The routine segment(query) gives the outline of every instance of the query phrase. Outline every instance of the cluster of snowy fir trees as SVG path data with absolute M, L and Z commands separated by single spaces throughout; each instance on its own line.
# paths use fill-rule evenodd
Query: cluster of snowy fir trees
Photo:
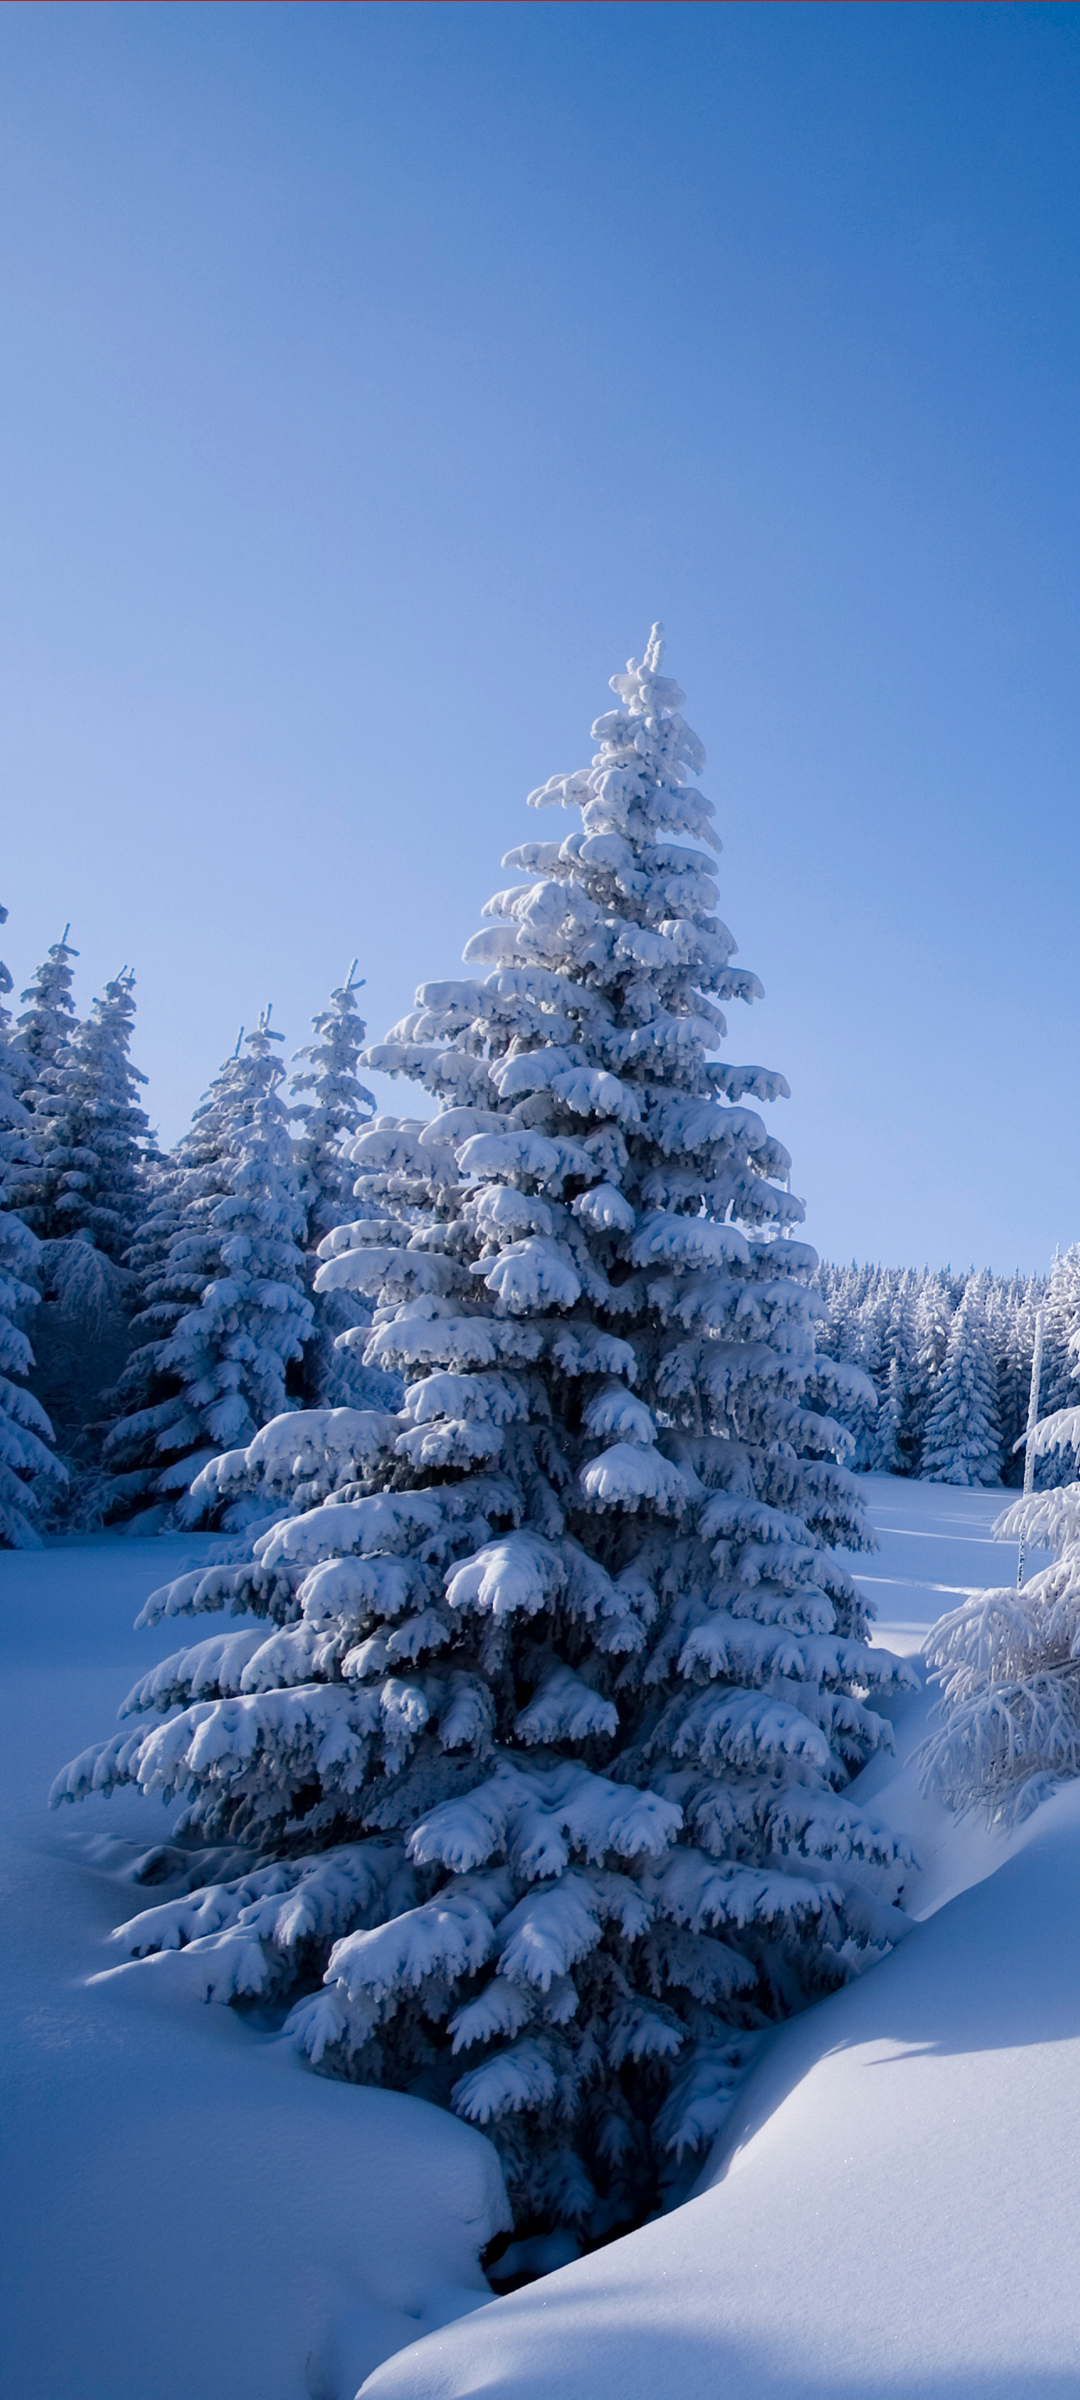
M 848 1419 L 856 1439 L 854 1464 L 861 1469 L 988 1488 L 1021 1482 L 1037 1316 L 1044 1321 L 1039 1416 L 1046 1421 L 1080 1401 L 1080 1250 L 1080 1244 L 1057 1254 L 1048 1278 L 873 1267 L 821 1265 L 812 1280 L 826 1311 L 817 1328 L 818 1348 L 830 1356 L 860 1367 L 874 1387 L 873 1397 Z M 1035 1486 L 1045 1490 L 1066 1483 L 1075 1472 L 1068 1440 L 1060 1433 L 1040 1436 Z
M 154 1525 L 176 1505 L 184 1522 L 228 1506 L 206 1491 L 193 1503 L 189 1487 L 221 1454 L 247 1444 L 273 1417 L 306 1404 L 347 1409 L 400 1398 L 400 1378 L 364 1368 L 362 1346 L 336 1348 L 337 1337 L 370 1325 L 371 1308 L 359 1297 L 314 1291 L 318 1245 L 352 1210 L 352 1174 L 343 1149 L 373 1114 L 374 1102 L 355 1071 L 367 1031 L 358 1011 L 355 966 L 315 1021 L 312 1040 L 294 1059 L 290 1088 L 267 1014 L 225 1063 L 175 1153 L 160 1153 L 139 1098 L 145 1078 L 131 1061 L 134 977 L 123 969 L 79 1020 L 72 996 L 74 958 L 65 930 L 26 989 L 20 1016 L 0 1013 L 0 1544 L 26 1546 L 48 1526 L 81 1525 L 142 1513 Z M 8 971 L 0 967 L 0 994 L 12 990 Z
M 374 1300 L 335 1268 L 319 1274 L 319 1247 L 354 1216 L 356 1169 L 349 1147 L 376 1107 L 356 1072 L 366 1043 L 353 966 L 286 1074 L 279 1035 L 265 1018 L 225 1063 L 175 1152 L 160 1153 L 139 1096 L 145 1079 L 130 1059 L 135 981 L 125 968 L 79 1020 L 72 997 L 74 952 L 64 931 L 24 992 L 19 1017 L 0 1007 L 0 1167 L 6 1246 L 0 1297 L 4 1420 L 9 1456 L 0 1543 L 31 1540 L 36 1526 L 85 1525 L 127 1517 L 242 1526 L 275 1503 L 295 1505 L 302 1477 L 240 1463 L 254 1436 L 286 1410 L 397 1407 L 402 1384 L 397 1367 L 364 1360 Z M 820 1264 L 808 1275 L 818 1354 L 862 1373 L 850 1382 L 845 1409 L 855 1467 L 988 1487 L 1020 1482 L 1036 1313 L 1044 1314 L 1043 1416 L 1080 1401 L 1080 1245 L 1057 1255 L 1048 1279 Z M 1040 1450 L 1036 1488 L 1060 1487 L 1074 1472 L 1066 1443 Z M 370 1050 L 370 1064 L 395 1073 L 400 1042 Z M 461 1098 L 444 1076 L 432 1096 Z
M 521 2232 L 564 2226 L 590 2241 L 641 2218 L 692 2178 L 763 2027 L 842 1980 L 896 1937 L 909 1852 L 858 1807 L 851 1779 L 891 1735 L 879 1702 L 910 1679 L 904 1663 L 867 1641 L 870 1611 L 837 1553 L 868 1546 L 843 1416 L 870 1389 L 859 1369 L 815 1349 L 815 1254 L 796 1238 L 788 1156 L 754 1106 L 785 1093 L 781 1075 L 721 1058 L 725 1002 L 759 995 L 716 911 L 714 810 L 692 781 L 704 760 L 654 632 L 644 656 L 616 677 L 590 768 L 553 777 L 531 801 L 569 813 L 570 829 L 515 849 L 458 981 L 429 984 L 367 1065 L 419 1085 L 438 1113 L 374 1117 L 341 1147 L 312 1053 L 299 1183 L 289 1157 L 266 1027 L 217 1082 L 141 1234 L 146 1359 L 129 1369 L 131 1408 L 109 1440 L 132 1473 L 157 1473 L 163 1438 L 192 1481 L 190 1508 L 249 1524 L 221 1555 L 151 1595 L 145 1623 L 212 1615 L 226 1623 L 152 1668 L 127 1699 L 120 1727 L 57 1778 L 57 1802 L 128 1785 L 184 1802 L 169 1850 L 152 1853 L 147 1878 L 180 1882 L 117 1934 L 136 1971 L 283 2022 L 321 2070 L 425 2095 L 486 2129 L 500 2149 Z M 334 1358 L 387 1380 L 374 1405 L 298 1408 L 253 1429 L 311 1343 L 306 1312 L 321 1307 Z M 321 1262 L 308 1298 L 299 1243 L 304 1201 Z M 243 1345 L 216 1342 L 219 1315 L 244 1323 Z M 267 1242 L 272 1272 L 252 1279 L 251 1256 Z

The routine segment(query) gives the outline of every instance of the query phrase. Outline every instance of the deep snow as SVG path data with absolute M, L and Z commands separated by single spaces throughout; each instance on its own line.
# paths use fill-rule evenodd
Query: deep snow
M 0 1623 L 6 1700 L 0 1762 L 4 1939 L 0 1956 L 0 2069 L 4 2147 L 1 2263 L 4 2387 L 24 2400 L 350 2400 L 369 2368 L 414 2335 L 490 2297 L 477 2254 L 506 2221 L 500 2167 L 486 2138 L 424 2102 L 320 2079 L 301 2064 L 291 2044 L 259 2032 L 229 2009 L 190 2002 L 162 2006 L 152 1971 L 116 1968 L 106 1937 L 117 1921 L 170 1887 L 143 1894 L 124 1877 L 130 1860 L 160 1839 L 168 1820 L 159 1803 L 124 1794 L 49 1816 L 44 1805 L 50 1773 L 110 1724 L 132 1676 L 175 1645 L 175 1627 L 136 1636 L 131 1621 L 151 1587 L 216 1548 L 192 1539 L 105 1540 L 0 1556 Z
M 484 2137 L 422 2103 L 318 2079 L 281 2042 L 224 2008 L 160 2001 L 153 1972 L 112 1969 L 107 1931 L 139 1901 L 124 1871 L 161 1832 L 165 1812 L 130 1795 L 48 1817 L 43 1796 L 55 1768 L 108 1725 L 130 1681 L 175 1642 L 168 1628 L 135 1636 L 130 1622 L 149 1588 L 214 1546 L 213 1542 L 107 1540 L 0 1558 L 7 1735 L 0 1756 L 4 1851 L 3 2011 L 5 2368 L 23 2400 L 349 2400 L 362 2375 L 369 2400 L 586 2400 L 825 2400 L 1063 2399 L 1080 2385 L 1080 1997 L 1080 1787 L 1065 1789 L 1006 1841 L 920 1800 L 910 1757 L 925 1723 L 926 1696 L 896 1706 L 897 1760 L 878 1759 L 860 1780 L 860 1796 L 913 1835 L 923 1864 L 910 1904 L 924 1920 L 881 1966 L 776 2034 L 746 2088 L 735 2119 L 686 2209 L 519 2292 L 489 2304 L 477 2254 L 501 2221 L 498 2166 Z M 989 1541 L 1002 1496 L 865 1478 L 882 1549 L 851 1564 L 880 1607 L 880 1638 L 915 1653 L 924 1628 L 971 1586 L 1012 1580 L 1016 1549 Z

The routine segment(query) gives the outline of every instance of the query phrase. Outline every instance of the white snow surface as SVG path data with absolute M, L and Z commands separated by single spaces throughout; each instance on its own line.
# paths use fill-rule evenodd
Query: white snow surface
M 179 1888 L 134 1886 L 129 1863 L 166 1836 L 171 1811 L 127 1793 L 48 1816 L 44 1801 L 50 1774 L 113 1716 L 128 1682 L 175 1639 L 169 1626 L 136 1635 L 131 1621 L 150 1588 L 221 1549 L 212 1537 L 109 1538 L 0 1555 L 0 1638 L 6 1706 L 0 1757 L 0 1879 L 4 1895 L 0 1979 L 1 2192 L 0 2307 L 4 2388 L 31 2400 L 350 2400 L 362 2378 L 395 2348 L 490 2297 L 478 2252 L 508 2222 L 498 2158 L 483 2135 L 423 2101 L 316 2077 L 288 2041 L 227 2009 L 166 1996 L 146 1970 L 116 1965 L 109 1930 L 133 1909 Z
M 778 2031 L 759 2061 L 690 2202 L 684 2208 L 404 2349 L 368 2378 L 363 2400 L 688 2400 L 1056 2400 L 1080 2390 L 1080 1786 L 1067 1784 L 1006 1839 L 920 1798 L 911 1754 L 922 1738 L 931 1692 L 894 1703 L 896 1759 L 876 1758 L 858 1781 L 858 1798 L 913 1836 L 922 1864 L 909 1904 L 919 1920 L 901 1946 L 851 1985 Z M 879 1604 L 878 1637 L 915 1655 L 925 1628 L 973 1586 L 1007 1584 L 1016 1577 L 1016 1546 L 989 1540 L 1002 1495 L 874 1477 L 862 1479 L 882 1548 L 849 1564 Z
M 350 2400 L 361 2379 L 366 2400 L 767 2400 L 1062 2400 L 1080 2385 L 1080 1785 L 1066 1786 L 1006 1839 L 919 1796 L 913 1763 L 932 1693 L 884 1704 L 896 1723 L 896 1758 L 878 1757 L 859 1780 L 858 1797 L 914 1839 L 922 1866 L 909 1903 L 919 1922 L 897 1951 L 771 2038 L 687 2207 L 511 2295 L 490 2302 L 477 2254 L 502 2221 L 501 2177 L 484 2136 L 426 2103 L 315 2077 L 282 2038 L 227 2009 L 161 1994 L 152 1971 L 114 1966 L 108 1931 L 137 1904 L 176 1888 L 133 1886 L 129 1863 L 167 1832 L 168 1811 L 126 1792 L 48 1817 L 43 1797 L 54 1768 L 98 1731 L 170 1629 L 134 1635 L 130 1622 L 152 1584 L 214 1555 L 213 1537 L 156 1540 L 104 1539 L 0 1556 L 0 1627 L 9 1707 L 0 1767 L 5 1908 L 2 1960 L 4 2365 L 22 2400 Z M 862 1479 L 882 1548 L 847 1562 L 879 1606 L 878 1638 L 915 1656 L 925 1629 L 969 1588 L 1013 1580 L 1016 1548 L 989 1538 L 1003 1495 L 875 1477 Z

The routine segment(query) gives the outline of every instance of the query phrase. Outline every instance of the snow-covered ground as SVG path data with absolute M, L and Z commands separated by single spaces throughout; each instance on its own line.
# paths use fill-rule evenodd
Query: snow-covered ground
M 1080 1786 L 1063 1791 L 1006 1841 L 922 1802 L 908 1761 L 925 1722 L 925 1695 L 896 1708 L 896 1760 L 877 1759 L 860 1783 L 868 1802 L 913 1833 L 923 1866 L 910 1903 L 922 1921 L 884 1964 L 777 2034 L 746 2088 L 735 2120 L 686 2209 L 515 2294 L 490 2303 L 477 2255 L 500 2222 L 495 2156 L 484 2138 L 425 2104 L 315 2078 L 284 2043 L 223 2008 L 161 2004 L 145 1971 L 109 1973 L 108 1929 L 137 1902 L 125 1873 L 163 1828 L 163 1811 L 127 1795 L 48 1817 L 43 1796 L 55 1767 L 107 1727 L 128 1684 L 171 1645 L 168 1630 L 134 1636 L 130 1622 L 150 1586 L 213 1546 L 187 1541 L 101 1541 L 0 1558 L 0 1625 L 8 1706 L 0 1769 L 3 1846 L 4 2310 L 6 2379 L 23 2400 L 350 2400 L 362 2376 L 372 2400 L 586 2400 L 782 2400 L 900 2400 L 1063 2400 L 1080 2382 Z M 1011 1581 L 1016 1553 L 988 1539 L 1001 1496 L 883 1479 L 865 1480 L 882 1549 L 854 1567 L 879 1604 L 881 1638 L 914 1653 L 925 1628 L 970 1586 Z
M 0 1982 L 2 2383 L 19 2400 L 324 2400 L 349 2400 L 370 2368 L 407 2340 L 490 2296 L 477 2254 L 505 2221 L 501 2171 L 487 2139 L 425 2102 L 319 2079 L 301 2064 L 290 2044 L 258 2032 L 227 2008 L 185 2003 L 164 2010 L 145 1970 L 114 1970 L 109 1929 L 147 1899 L 124 1880 L 132 1858 L 160 1839 L 168 1821 L 160 1805 L 126 1793 L 49 1816 L 44 1804 L 51 1772 L 109 1726 L 134 1675 L 176 1644 L 174 1628 L 134 1635 L 131 1621 L 150 1588 L 215 1547 L 193 1538 L 65 1543 L 36 1554 L 0 1554 L 0 1638 L 5 1706 L 0 1762 L 3 1916 Z
M 991 1528 L 1008 1501 L 1001 1491 L 969 1490 L 876 1474 L 859 1477 L 864 1499 L 878 1536 L 879 1548 L 874 1556 L 843 1554 L 862 1587 L 878 1608 L 877 1637 L 907 1654 L 917 1651 L 927 1628 L 962 1599 L 969 1589 L 1013 1582 L 1017 1566 L 1017 1546 L 992 1540 Z M 1029 1550 L 1024 1573 L 1039 1563 Z

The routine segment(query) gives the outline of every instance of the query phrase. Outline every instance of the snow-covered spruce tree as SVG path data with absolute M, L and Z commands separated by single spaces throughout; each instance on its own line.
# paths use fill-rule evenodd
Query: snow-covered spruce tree
M 953 1319 L 935 1400 L 926 1424 L 921 1467 L 923 1479 L 963 1486 L 994 1487 L 1000 1482 L 1001 1449 L 997 1411 L 996 1378 L 989 1351 L 985 1320 L 985 1277 L 972 1277 Z
M 374 1113 L 375 1101 L 355 1072 L 367 1031 L 358 1013 L 354 960 L 345 984 L 331 994 L 330 1005 L 314 1019 L 314 1040 L 295 1055 L 301 1071 L 292 1075 L 292 1090 L 308 1095 L 289 1110 L 303 1128 L 293 1146 L 306 1218 L 305 1289 L 313 1295 L 314 1327 L 304 1350 L 300 1380 L 302 1396 L 313 1404 L 267 1423 L 248 1447 L 230 1449 L 209 1462 L 195 1478 L 186 1508 L 231 1528 L 301 1511 L 361 1474 L 373 1455 L 372 1412 L 399 1407 L 403 1390 L 401 1376 L 363 1363 L 372 1321 L 372 1303 L 340 1285 L 316 1291 L 320 1243 L 354 1212 L 351 1144 Z
M 445 1105 L 434 1121 L 380 1119 L 353 1144 L 360 1218 L 327 1237 L 322 1281 L 377 1300 L 368 1358 L 408 1379 L 401 1413 L 369 1420 L 370 1448 L 342 1488 L 258 1538 L 246 1563 L 190 1573 L 150 1599 L 144 1621 L 232 1607 L 262 1620 L 177 1653 L 131 1694 L 125 1726 L 57 1779 L 57 1800 L 126 1783 L 187 1795 L 184 1835 L 250 1843 L 250 1873 L 143 1913 L 117 1938 L 206 1997 L 297 2001 L 294 2036 L 323 2068 L 440 2098 L 491 2133 L 502 2151 L 522 2228 L 567 2223 L 595 2236 L 652 2208 L 671 2160 L 710 2142 L 728 2106 L 748 2031 L 832 1986 L 904 1924 L 893 1906 L 909 1852 L 863 1816 L 846 1787 L 889 1732 L 869 1697 L 910 1679 L 905 1665 L 865 1642 L 868 1611 L 833 1549 L 868 1542 L 830 1398 L 851 1380 L 813 1352 L 812 1251 L 781 1236 L 803 1210 L 783 1189 L 789 1158 L 744 1099 L 784 1093 L 782 1077 L 709 1059 L 725 1030 L 717 1000 L 758 993 L 717 918 L 710 858 L 712 806 L 686 781 L 703 756 L 661 667 L 659 628 L 642 661 L 612 680 L 620 703 L 593 728 L 600 750 L 591 770 L 554 779 L 532 798 L 582 811 L 578 831 L 509 854 L 527 881 L 490 904 L 495 923 L 467 947 L 473 979 L 423 987 L 416 1012 L 368 1062 L 417 1077 Z
M 889 1272 L 880 1347 L 879 1377 L 875 1378 L 879 1394 L 878 1412 L 859 1449 L 869 1470 L 904 1475 L 913 1472 L 914 1448 L 911 1421 L 915 1379 L 917 1276 L 910 1270 Z
M 849 1315 L 847 1304 L 847 1278 L 850 1271 L 826 1261 L 821 1261 L 810 1280 L 809 1287 L 816 1293 L 821 1303 L 821 1310 L 816 1323 L 816 1345 L 820 1354 L 834 1359 L 847 1355 L 845 1344 Z
M 164 1277 L 171 1245 L 181 1226 L 181 1191 L 195 1130 L 178 1149 L 148 1161 L 146 1212 L 124 1260 L 125 1268 L 135 1279 L 137 1301 L 130 1328 L 131 1352 L 112 1390 L 103 1395 L 105 1496 L 104 1516 L 114 1521 L 150 1509 L 161 1523 L 172 1503 L 155 1497 L 164 1457 L 157 1447 L 157 1426 L 145 1413 L 175 1402 L 181 1389 L 176 1374 L 158 1372 L 159 1349 L 174 1329 L 186 1302 Z M 172 1423 L 172 1413 L 161 1422 Z
M 1080 1246 L 1074 1245 L 1064 1250 L 1055 1251 L 1047 1284 L 1044 1305 L 1044 1338 L 1041 1386 L 1043 1418 L 1056 1414 L 1076 1401 L 1075 1379 L 1076 1361 L 1072 1338 L 1080 1322 Z
M 294 1054 L 291 1090 L 308 1096 L 293 1102 L 289 1114 L 302 1125 L 294 1146 L 310 1237 L 316 1242 L 347 1218 L 355 1177 L 347 1147 L 375 1113 L 374 1097 L 357 1076 L 357 1062 L 366 1042 L 366 1026 L 358 1011 L 359 984 L 354 981 L 357 961 L 353 961 L 344 984 L 331 992 L 329 1005 L 313 1019 L 313 1040 Z
M 990 1822 L 1007 1827 L 1029 1814 L 1059 1779 L 1080 1774 L 1080 1482 L 1017 1498 L 994 1523 L 994 1537 L 1051 1551 L 1055 1560 L 1020 1586 L 972 1593 L 960 1608 L 940 1619 L 927 1640 L 926 1655 L 943 1694 L 936 1713 L 940 1722 L 919 1756 L 922 1785 L 959 1812 L 984 1807 Z M 1040 1423 L 1035 1433 L 1059 1459 L 1066 1448 L 1080 1456 L 1080 1407 Z
M 1023 1481 L 1024 1460 L 1023 1441 L 1027 1418 L 1033 1358 L 1036 1313 L 1045 1293 L 1045 1285 L 1034 1277 L 1017 1276 L 997 1286 L 988 1321 L 992 1356 L 996 1367 L 998 1410 L 1002 1441 L 1002 1481 L 1007 1484 L 1017 1484 Z
M 119 1265 L 131 1242 L 145 1206 L 145 1175 L 149 1130 L 147 1114 L 137 1103 L 137 1091 L 148 1079 L 132 1063 L 129 1055 L 134 1009 L 134 977 L 125 969 L 94 1001 L 90 1015 L 51 1056 L 47 1083 L 31 1084 L 26 1095 L 34 1113 L 34 1133 L 41 1160 L 38 1174 L 27 1187 L 22 1214 L 43 1242 L 77 1234 L 89 1239 L 104 1256 Z
M 138 1282 L 121 1263 L 147 1199 L 148 1120 L 136 1097 L 145 1077 L 130 1063 L 129 1048 L 134 1007 L 133 979 L 125 969 L 94 1002 L 90 1017 L 57 1046 L 23 1094 L 31 1109 L 38 1163 L 21 1181 L 19 1210 L 42 1243 L 40 1258 L 43 1304 L 36 1322 L 34 1390 L 50 1414 L 71 1473 L 65 1507 L 68 1520 L 91 1522 L 99 1515 L 105 1490 L 100 1466 L 100 1433 L 112 1390 L 128 1356 L 130 1321 L 138 1299 Z
M 34 1523 L 43 1502 L 50 1503 L 65 1480 L 65 1470 L 52 1454 L 53 1431 L 46 1413 L 24 1384 L 34 1360 L 31 1345 L 17 1320 L 40 1299 L 35 1276 L 40 1246 L 13 1207 L 25 1176 L 36 1164 L 29 1113 L 18 1096 L 19 1064 L 14 1058 L 8 1010 L 0 1004 L 0 1544 L 16 1548 L 36 1547 L 39 1537 Z M 0 996 L 11 991 L 11 976 L 0 961 Z M 0 923 L 6 922 L 7 910 L 0 906 Z
M 878 1431 L 881 1403 L 887 1388 L 889 1363 L 886 1340 L 892 1298 L 888 1274 L 879 1268 L 874 1271 L 873 1282 L 860 1308 L 854 1359 L 866 1378 L 868 1388 L 865 1402 L 854 1414 L 851 1429 L 855 1437 L 854 1465 L 868 1472 L 881 1466 L 882 1439 Z
M 896 1272 L 876 1267 L 857 1267 L 854 1262 L 847 1268 L 819 1266 L 810 1280 L 810 1289 L 822 1302 L 824 1313 L 817 1326 L 818 1352 L 861 1371 L 857 1389 L 853 1392 L 847 1420 L 855 1445 L 851 1464 L 866 1470 L 902 1471 L 896 1456 L 895 1407 L 890 1404 L 890 1375 L 893 1365 L 890 1324 L 898 1278 Z
M 937 1394 L 958 1298 L 951 1276 L 947 1271 L 925 1274 L 915 1310 L 915 1353 L 909 1407 L 909 1432 L 918 1474 L 923 1475 L 923 1454 L 927 1423 Z
M 886 1327 L 882 1345 L 881 1376 L 882 1393 L 876 1414 L 860 1448 L 859 1461 L 868 1472 L 902 1474 L 905 1470 L 899 1447 L 907 1394 L 901 1354 L 890 1338 L 890 1328 Z
M 348 1147 L 375 1112 L 374 1098 L 356 1074 L 357 1061 L 366 1039 L 366 1026 L 359 1014 L 354 960 L 345 983 L 331 993 L 329 1005 L 313 1019 L 313 1040 L 297 1053 L 290 1082 L 295 1098 L 290 1113 L 302 1126 L 294 1144 L 307 1220 L 307 1288 L 314 1286 L 319 1242 L 353 1215 L 354 1173 Z M 397 1407 L 401 1397 L 400 1379 L 364 1365 L 361 1344 L 345 1345 L 338 1338 L 351 1329 L 369 1329 L 372 1304 L 353 1292 L 336 1287 L 314 1294 L 314 1334 L 305 1348 L 303 1370 L 304 1398 L 315 1408 Z
M 21 997 L 26 1006 L 18 1019 L 14 1042 L 16 1071 L 24 1071 L 31 1083 L 42 1084 L 49 1070 L 58 1062 L 76 1028 L 77 1020 L 72 994 L 73 972 L 69 962 L 79 955 L 67 942 L 68 925 L 58 943 L 52 945 Z
M 879 1411 L 876 1464 L 880 1470 L 900 1475 L 912 1473 L 914 1463 L 911 1418 L 913 1387 L 915 1379 L 917 1276 L 909 1269 L 894 1275 L 891 1303 L 883 1345 L 886 1373 Z
M 286 1373 L 311 1333 L 311 1305 L 303 1292 L 303 1212 L 280 1087 L 282 1072 L 265 1015 L 247 1043 L 221 1070 L 179 1150 L 177 1182 L 163 1194 L 167 1248 L 161 1269 L 147 1284 L 147 1308 L 135 1325 L 146 1323 L 151 1337 L 137 1348 L 117 1388 L 123 1410 L 104 1443 L 107 1461 L 123 1478 L 123 1498 L 144 1497 L 184 1494 L 201 1469 L 224 1450 L 243 1445 L 287 1404 Z
M 32 1346 L 17 1320 L 40 1296 L 30 1279 L 36 1266 L 37 1243 L 18 1216 L 0 1205 L 0 1547 L 25 1548 L 39 1545 L 36 1522 L 44 1507 L 51 1507 L 67 1473 L 50 1448 L 54 1436 L 48 1417 L 24 1382 L 33 1365 Z M 0 1142 L 4 1133 L 10 1081 L 0 1064 Z

